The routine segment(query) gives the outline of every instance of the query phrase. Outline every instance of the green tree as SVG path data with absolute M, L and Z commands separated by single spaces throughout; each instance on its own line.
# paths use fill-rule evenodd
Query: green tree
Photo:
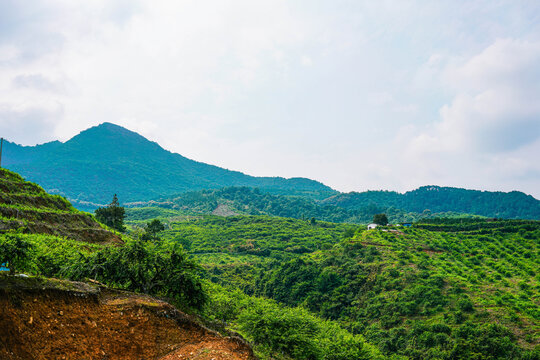
M 387 214 L 382 213 L 380 214 L 375 214 L 373 217 L 373 223 L 380 225 L 384 225 L 383 226 L 388 224 L 388 219 L 386 215 Z
M 159 219 L 155 219 L 150 222 L 147 223 L 145 227 L 145 232 L 142 236 L 143 241 L 144 240 L 150 240 L 155 241 L 159 240 L 159 236 L 158 238 L 157 234 L 162 231 L 165 230 L 165 226 L 164 226 Z
M 207 294 L 203 288 L 201 279 L 204 269 L 179 246 L 149 243 L 139 240 L 131 240 L 121 247 L 106 247 L 88 256 L 81 257 L 65 268 L 65 275 L 70 278 L 78 280 L 90 277 L 102 282 L 129 290 L 154 295 L 166 296 L 177 300 L 182 304 L 200 310 L 207 300 Z
M 102 207 L 95 210 L 95 215 L 97 220 L 102 223 L 116 230 L 124 233 L 126 229 L 124 225 L 125 212 L 125 208 L 120 206 L 120 204 L 116 194 L 114 194 L 112 202 L 106 207 Z

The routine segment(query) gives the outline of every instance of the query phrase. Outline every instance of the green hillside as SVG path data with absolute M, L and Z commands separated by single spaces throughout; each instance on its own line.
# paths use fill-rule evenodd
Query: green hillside
M 338 192 L 318 182 L 303 178 L 255 177 L 188 159 L 180 155 L 165 150 L 156 143 L 148 140 L 138 134 L 111 123 L 105 123 L 82 132 L 65 143 L 57 141 L 35 146 L 22 146 L 5 141 L 2 165 L 19 173 L 31 181 L 37 182 L 48 191 L 66 196 L 80 209 L 94 209 L 96 204 L 108 204 L 114 192 L 124 201 L 139 201 L 187 191 L 235 186 L 251 186 L 275 192 L 325 198 Z
M 507 192 L 496 192 L 472 190 L 448 187 L 430 186 L 424 186 L 417 189 L 403 194 L 387 191 L 369 191 L 360 193 L 354 192 L 336 195 L 321 202 L 326 205 L 334 205 L 349 210 L 361 210 L 373 205 L 381 209 L 393 208 L 402 210 L 406 212 L 421 213 L 427 210 L 434 213 L 450 211 L 460 213 L 467 213 L 489 217 L 515 219 L 540 219 L 540 201 L 531 196 L 517 191 Z
M 408 211 L 390 206 L 389 201 L 384 199 L 390 196 L 404 196 L 397 193 L 385 192 L 372 192 L 362 193 L 357 195 L 366 194 L 362 203 L 356 201 L 357 206 L 353 206 L 346 202 L 337 201 L 338 198 L 347 199 L 347 194 L 338 195 L 322 201 L 304 197 L 278 195 L 270 194 L 255 188 L 243 187 L 230 187 L 221 189 L 183 193 L 173 197 L 156 201 L 132 203 L 127 205 L 134 208 L 128 210 L 128 217 L 136 216 L 137 208 L 149 209 L 150 207 L 166 209 L 170 216 L 186 214 L 197 215 L 205 214 L 226 215 L 266 215 L 304 219 L 309 219 L 313 218 L 326 221 L 356 223 L 363 224 L 371 222 L 375 214 L 385 213 L 391 223 L 412 222 L 422 219 L 446 217 L 457 217 L 461 218 L 480 217 L 474 211 L 480 212 L 481 200 L 476 201 L 475 208 L 468 208 L 473 213 L 464 213 L 464 209 L 454 206 L 448 201 L 445 206 L 438 206 L 438 212 L 426 210 L 418 211 Z M 507 215 L 512 211 L 520 209 L 532 213 L 537 200 L 522 207 L 518 201 L 514 207 L 508 206 Z M 499 203 L 507 204 L 512 201 L 494 193 L 498 197 L 503 198 Z M 505 194 L 511 199 L 513 193 Z
M 517 220 L 450 220 L 440 219 L 416 224 L 411 228 L 399 227 L 368 231 L 360 226 L 262 216 L 202 217 L 190 216 L 170 221 L 161 236 L 168 241 L 181 243 L 206 267 L 208 279 L 223 286 L 242 290 L 244 294 L 269 297 L 286 306 L 302 306 L 318 316 L 337 322 L 354 333 L 361 334 L 388 356 L 399 355 L 413 359 L 537 359 L 540 355 L 540 247 L 540 222 Z M 223 305 L 234 309 L 234 298 Z M 142 224 L 140 219 L 131 224 Z
M 426 219 L 409 227 L 384 227 L 369 231 L 359 225 L 272 216 L 227 216 L 199 215 L 182 210 L 153 207 L 133 209 L 125 242 L 111 246 L 111 241 L 97 242 L 89 227 L 78 226 L 84 217 L 97 232 L 107 232 L 87 214 L 78 212 L 63 198 L 46 194 L 39 186 L 25 181 L 13 172 L 1 170 L 3 216 L 0 220 L 0 263 L 7 261 L 18 270 L 33 275 L 80 280 L 93 279 L 116 288 L 166 297 L 182 309 L 199 316 L 202 322 L 227 334 L 230 330 L 238 332 L 254 345 L 256 353 L 263 359 L 347 360 L 352 359 L 540 359 L 540 222 L 528 220 L 464 219 Z M 165 221 L 165 229 L 152 238 L 144 237 L 147 222 L 157 217 Z
M 25 181 L 20 175 L 5 169 L 0 168 L 0 232 L 20 229 L 26 234 L 44 234 L 60 236 L 83 241 L 100 243 L 121 242 L 120 237 L 109 231 L 102 228 L 89 214 L 78 211 L 64 198 L 60 196 L 47 194 L 41 187 L 33 183 Z
M 97 241 L 94 233 L 100 231 L 120 240 L 103 228 L 88 214 L 77 211 L 62 197 L 49 195 L 38 185 L 25 181 L 18 175 L 2 169 L 0 181 L 6 213 L 15 212 L 16 216 L 0 216 L 0 264 L 6 263 L 12 273 L 25 272 L 25 283 L 38 284 L 50 284 L 49 277 L 105 284 L 112 288 L 147 294 L 164 298 L 192 316 L 181 315 L 183 323 L 188 319 L 220 331 L 226 336 L 243 337 L 249 341 L 260 359 L 273 360 L 310 359 L 319 360 L 386 359 L 376 347 L 370 344 L 360 334 L 353 334 L 336 322 L 323 319 L 300 307 L 288 307 L 266 298 L 250 296 L 237 290 L 222 287 L 208 281 L 205 268 L 201 267 L 197 259 L 188 253 L 189 244 L 173 239 L 143 240 L 136 231 L 132 233 L 133 237 L 122 235 L 123 241 Z M 310 243 L 312 247 L 325 236 L 324 232 L 303 232 L 294 225 L 289 231 L 298 232 L 297 243 Z M 0 289 L 11 289 L 19 278 L 0 270 Z M 63 316 L 63 325 L 88 324 L 87 312 L 77 316 Z M 20 309 L 23 299 L 17 289 L 4 297 L 11 306 Z M 3 336 L 11 337 L 11 323 L 0 313 L 0 327 L 7 330 Z M 48 296 L 51 290 L 36 286 L 32 291 L 41 296 Z M 33 313 L 27 325 L 40 321 L 41 314 Z M 2 343 L 0 347 L 3 353 L 13 354 L 13 349 Z M 136 303 L 137 307 L 152 308 L 146 297 L 144 302 Z M 53 280 L 64 290 L 69 290 L 69 283 Z M 124 326 L 137 326 L 137 319 L 130 319 Z M 84 217 L 92 228 L 78 226 Z M 64 341 L 65 347 L 74 345 L 69 341 Z M 158 317 L 170 316 L 159 311 Z M 256 226 L 252 231 L 257 232 L 261 227 Z M 269 234 L 276 229 L 268 228 Z M 71 302 L 67 297 L 61 300 Z M 113 337 L 107 341 L 118 340 Z
M 518 348 L 537 349 L 540 343 L 540 280 L 537 271 L 540 266 L 538 248 L 540 224 L 516 222 L 488 230 L 484 236 L 468 232 L 431 232 L 418 228 L 382 231 L 362 231 L 328 251 L 306 255 L 287 263 L 265 268 L 256 283 L 256 294 L 268 296 L 289 305 L 302 304 L 312 311 L 328 318 L 339 319 L 374 343 L 387 355 L 398 353 L 413 358 L 463 358 L 518 357 Z

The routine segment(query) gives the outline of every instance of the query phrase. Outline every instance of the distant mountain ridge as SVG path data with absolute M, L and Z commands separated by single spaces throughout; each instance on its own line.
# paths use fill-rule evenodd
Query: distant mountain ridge
M 21 174 L 31 181 L 37 182 L 50 192 L 65 195 L 79 208 L 92 208 L 99 204 L 105 204 L 109 202 L 113 194 L 117 193 L 121 201 L 142 201 L 163 196 L 189 191 L 219 188 L 227 186 L 246 186 L 257 187 L 272 192 L 311 196 L 322 198 L 337 194 L 335 190 L 319 182 L 305 178 L 255 177 L 189 159 L 179 154 L 169 152 L 157 144 L 132 131 L 110 123 L 104 123 L 84 131 L 64 143 L 56 141 L 34 146 L 21 146 L 8 141 L 4 143 L 3 166 Z
M 352 192 L 344 194 L 338 194 L 323 200 L 320 204 L 337 206 L 349 210 L 359 210 L 371 206 L 376 206 L 380 208 L 390 208 L 401 209 L 408 212 L 422 213 L 427 210 L 436 213 L 448 211 L 500 218 L 540 219 L 540 201 L 531 196 L 518 191 L 504 192 L 498 192 L 474 190 L 459 188 L 428 185 L 402 194 L 397 192 L 389 191 L 382 191 Z
M 315 219 L 336 222 L 361 223 L 370 223 L 376 213 L 386 213 L 391 223 L 414 222 L 422 219 L 438 217 L 466 217 L 479 216 L 495 218 L 524 219 L 540 220 L 540 202 L 532 197 L 519 192 L 504 193 L 428 186 L 402 194 L 388 191 L 369 191 L 361 193 L 351 193 L 335 195 L 323 200 L 294 196 L 286 196 L 266 193 L 249 187 L 231 187 L 214 190 L 204 190 L 193 192 L 188 192 L 171 197 L 148 202 L 130 203 L 126 206 L 142 208 L 155 207 L 179 211 L 176 215 L 224 214 L 265 215 L 304 219 Z M 136 210 L 129 210 L 127 214 L 135 214 Z
M 189 159 L 181 155 L 167 151 L 157 144 L 132 131 L 110 123 L 104 123 L 84 131 L 64 143 L 56 141 L 34 146 L 22 146 L 6 141 L 2 158 L 2 165 L 41 185 L 48 192 L 65 196 L 79 209 L 92 210 L 101 205 L 109 203 L 115 192 L 123 203 L 146 202 L 157 199 L 173 199 L 174 204 L 188 209 L 196 203 L 197 209 L 210 208 L 213 204 L 227 202 L 233 212 L 294 217 L 313 217 L 335 221 L 362 222 L 368 221 L 374 213 L 387 212 L 396 220 L 417 219 L 420 215 L 428 217 L 432 214 L 455 213 L 504 218 L 540 219 L 540 201 L 521 192 L 493 192 L 434 186 L 425 186 L 402 194 L 394 191 L 375 191 L 340 193 L 319 182 L 305 178 L 255 177 Z M 261 192 L 231 189 L 224 192 L 219 190 L 231 187 L 259 188 Z M 182 206 L 184 200 L 189 203 Z

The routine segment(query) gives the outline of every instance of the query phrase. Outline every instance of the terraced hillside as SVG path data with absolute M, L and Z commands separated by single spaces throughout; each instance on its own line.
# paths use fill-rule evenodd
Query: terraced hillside
M 204 295 L 197 274 L 198 265 L 187 259 L 188 255 L 179 249 L 155 249 L 152 245 L 118 235 L 105 229 L 88 214 L 78 211 L 64 198 L 47 194 L 40 186 L 26 181 L 15 173 L 0 168 L 0 263 L 6 263 L 10 271 L 0 271 L 0 359 L 24 360 L 29 359 L 196 359 L 246 360 L 253 358 L 250 346 L 238 336 L 225 337 L 202 325 L 198 317 L 188 315 L 177 308 L 199 308 L 203 305 Z M 189 300 L 181 301 L 187 289 L 191 290 Z M 66 279 L 75 279 L 86 282 L 73 282 Z M 150 295 L 166 297 L 166 301 Z M 202 301 L 195 304 L 193 298 Z
M 20 175 L 5 169 L 0 169 L 0 231 L 4 232 L 10 230 L 21 229 L 24 233 L 33 234 L 46 234 L 69 238 L 77 240 L 95 243 L 118 243 L 122 242 L 121 238 L 112 232 L 105 229 L 88 214 L 77 210 L 63 197 L 46 193 L 41 187 L 33 183 L 25 181 Z

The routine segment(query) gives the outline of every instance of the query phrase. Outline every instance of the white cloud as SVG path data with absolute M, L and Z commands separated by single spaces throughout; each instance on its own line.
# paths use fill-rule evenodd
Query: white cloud
M 17 88 L 30 89 L 39 91 L 65 93 L 66 89 L 64 84 L 60 81 L 52 80 L 46 77 L 41 74 L 23 74 L 15 76 L 12 81 L 13 88 Z
M 406 156 L 415 159 L 426 175 L 441 179 L 451 179 L 456 183 L 466 183 L 481 187 L 489 183 L 494 187 L 499 183 L 508 189 L 513 179 L 515 184 L 520 184 L 529 175 L 527 180 L 529 191 L 538 195 L 539 188 L 530 187 L 531 179 L 537 179 L 540 168 L 535 150 L 540 142 L 540 102 L 533 100 L 540 98 L 540 43 L 508 39 L 499 39 L 478 54 L 458 66 L 452 65 L 444 69 L 443 80 L 455 93 L 453 100 L 440 109 L 440 121 L 415 134 L 407 145 Z
M 368 102 L 376 106 L 383 106 L 388 104 L 394 101 L 394 98 L 392 94 L 388 92 L 374 92 L 369 94 L 368 97 Z
M 459 151 L 502 152 L 516 149 L 535 141 L 540 135 L 540 102 L 534 100 L 540 97 L 540 69 L 536 69 L 540 63 L 540 43 L 503 39 L 496 42 L 460 66 L 447 68 L 443 76 L 456 93 L 452 103 L 441 108 L 441 120 L 430 133 L 420 135 L 414 142 L 418 144 L 428 138 L 439 145 L 439 149 L 447 151 Z M 430 145 L 423 150 L 429 151 Z
M 308 56 L 305 55 L 301 57 L 301 64 L 305 66 L 311 66 L 313 64 L 313 60 Z
M 22 104 L 15 106 L 0 103 L 0 133 L 3 138 L 20 143 L 27 145 L 34 145 L 33 139 L 37 136 L 47 141 L 55 140 L 51 130 L 58 118 L 62 116 L 64 109 L 60 104 L 35 103 L 37 104 Z
M 463 64 L 449 66 L 444 75 L 445 82 L 460 92 L 481 92 L 488 88 L 510 88 L 516 91 L 528 90 L 532 87 L 538 90 L 540 74 L 539 64 L 540 52 L 540 42 L 537 42 L 508 38 L 506 39 L 497 39 L 480 53 L 469 59 Z

